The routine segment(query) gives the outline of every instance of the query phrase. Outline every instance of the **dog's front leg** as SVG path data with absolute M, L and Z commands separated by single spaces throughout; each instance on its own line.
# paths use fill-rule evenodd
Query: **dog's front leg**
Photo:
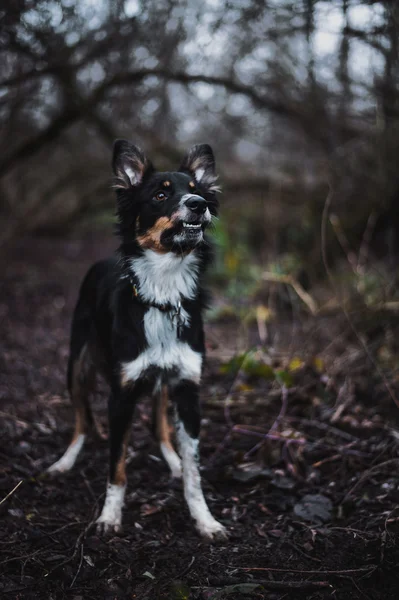
M 227 537 L 226 530 L 212 515 L 206 503 L 202 490 L 199 469 L 199 458 L 198 453 L 200 425 L 199 385 L 189 380 L 180 382 L 172 388 L 171 396 L 176 406 L 176 431 L 178 447 L 182 462 L 184 493 L 191 516 L 195 520 L 197 529 L 202 536 L 210 540 Z
M 97 520 L 97 529 L 99 533 L 109 533 L 121 531 L 122 511 L 127 481 L 125 469 L 125 462 L 131 422 L 135 404 L 135 400 L 136 394 L 133 395 L 130 385 L 128 385 L 124 388 L 120 388 L 114 389 L 110 397 L 108 406 L 109 420 L 109 449 L 110 453 L 109 460 L 109 476 L 105 500 L 102 512 L 100 516 Z

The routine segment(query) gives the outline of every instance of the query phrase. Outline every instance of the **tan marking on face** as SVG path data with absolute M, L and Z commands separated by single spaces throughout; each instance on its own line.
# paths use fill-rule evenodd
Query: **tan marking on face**
M 160 240 L 161 236 L 164 231 L 173 227 L 173 221 L 169 217 L 163 216 L 158 219 L 153 226 L 142 235 L 137 237 L 137 241 L 142 248 L 151 249 L 162 253 L 168 251 L 162 245 Z
M 189 187 L 192 189 L 196 188 L 195 187 L 195 183 L 192 181 L 189 182 Z
M 167 188 L 170 187 L 171 183 L 169 180 L 165 180 L 167 181 L 164 181 L 162 185 Z

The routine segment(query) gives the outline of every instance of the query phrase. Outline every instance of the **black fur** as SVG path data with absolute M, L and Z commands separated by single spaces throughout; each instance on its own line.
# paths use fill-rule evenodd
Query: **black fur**
M 117 199 L 118 235 L 120 239 L 120 246 L 116 256 L 93 265 L 84 279 L 73 318 L 68 373 L 68 386 L 77 415 L 75 438 L 94 422 L 87 399 L 89 379 L 97 369 L 110 384 L 109 413 L 110 467 L 109 483 L 124 486 L 123 450 L 137 400 L 142 394 L 153 393 L 156 386 L 166 386 L 176 410 L 178 420 L 192 438 L 198 438 L 200 426 L 199 391 L 199 378 L 186 374 L 192 366 L 188 359 L 187 367 L 181 368 L 179 361 L 166 367 L 154 360 L 133 379 L 126 376 L 126 365 L 134 365 L 149 347 L 148 335 L 154 336 L 151 323 L 147 332 L 145 322 L 148 311 L 158 311 L 163 316 L 162 327 L 177 327 L 173 334 L 181 347 L 203 358 L 205 351 L 202 312 L 207 299 L 202 284 L 203 275 L 211 257 L 209 242 L 204 238 L 204 231 L 213 216 L 217 215 L 216 180 L 213 152 L 208 145 L 194 146 L 184 157 L 179 172 L 158 172 L 140 149 L 124 140 L 119 140 L 114 144 L 113 166 Z M 144 294 L 143 273 L 133 266 L 132 260 L 143 258 L 149 251 L 154 262 L 180 256 L 182 263 L 189 257 L 195 259 L 194 291 L 187 297 L 183 294 L 176 300 L 152 298 Z M 183 367 L 186 350 L 182 351 Z M 83 426 L 78 420 L 83 413 Z M 183 324 L 182 313 L 187 317 Z

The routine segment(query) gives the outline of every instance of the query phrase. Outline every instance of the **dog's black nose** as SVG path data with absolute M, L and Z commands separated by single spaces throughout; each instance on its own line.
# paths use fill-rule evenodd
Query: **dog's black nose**
M 196 214 L 202 214 L 206 211 L 207 207 L 207 204 L 205 199 L 200 196 L 196 195 L 192 195 L 185 201 L 185 205 Z

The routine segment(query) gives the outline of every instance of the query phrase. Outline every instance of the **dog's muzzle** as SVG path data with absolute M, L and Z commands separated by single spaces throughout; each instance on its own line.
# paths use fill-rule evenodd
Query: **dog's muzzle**
M 175 222 L 180 224 L 180 230 L 175 234 L 173 239 L 177 243 L 183 243 L 193 247 L 203 239 L 203 233 L 206 227 L 211 222 L 211 214 L 208 208 L 206 200 L 201 196 L 194 194 L 185 194 L 180 201 L 179 209 L 176 214 L 175 218 Z
M 196 215 L 203 215 L 207 209 L 207 203 L 205 199 L 198 195 L 191 195 L 185 200 L 184 205 L 192 212 Z

